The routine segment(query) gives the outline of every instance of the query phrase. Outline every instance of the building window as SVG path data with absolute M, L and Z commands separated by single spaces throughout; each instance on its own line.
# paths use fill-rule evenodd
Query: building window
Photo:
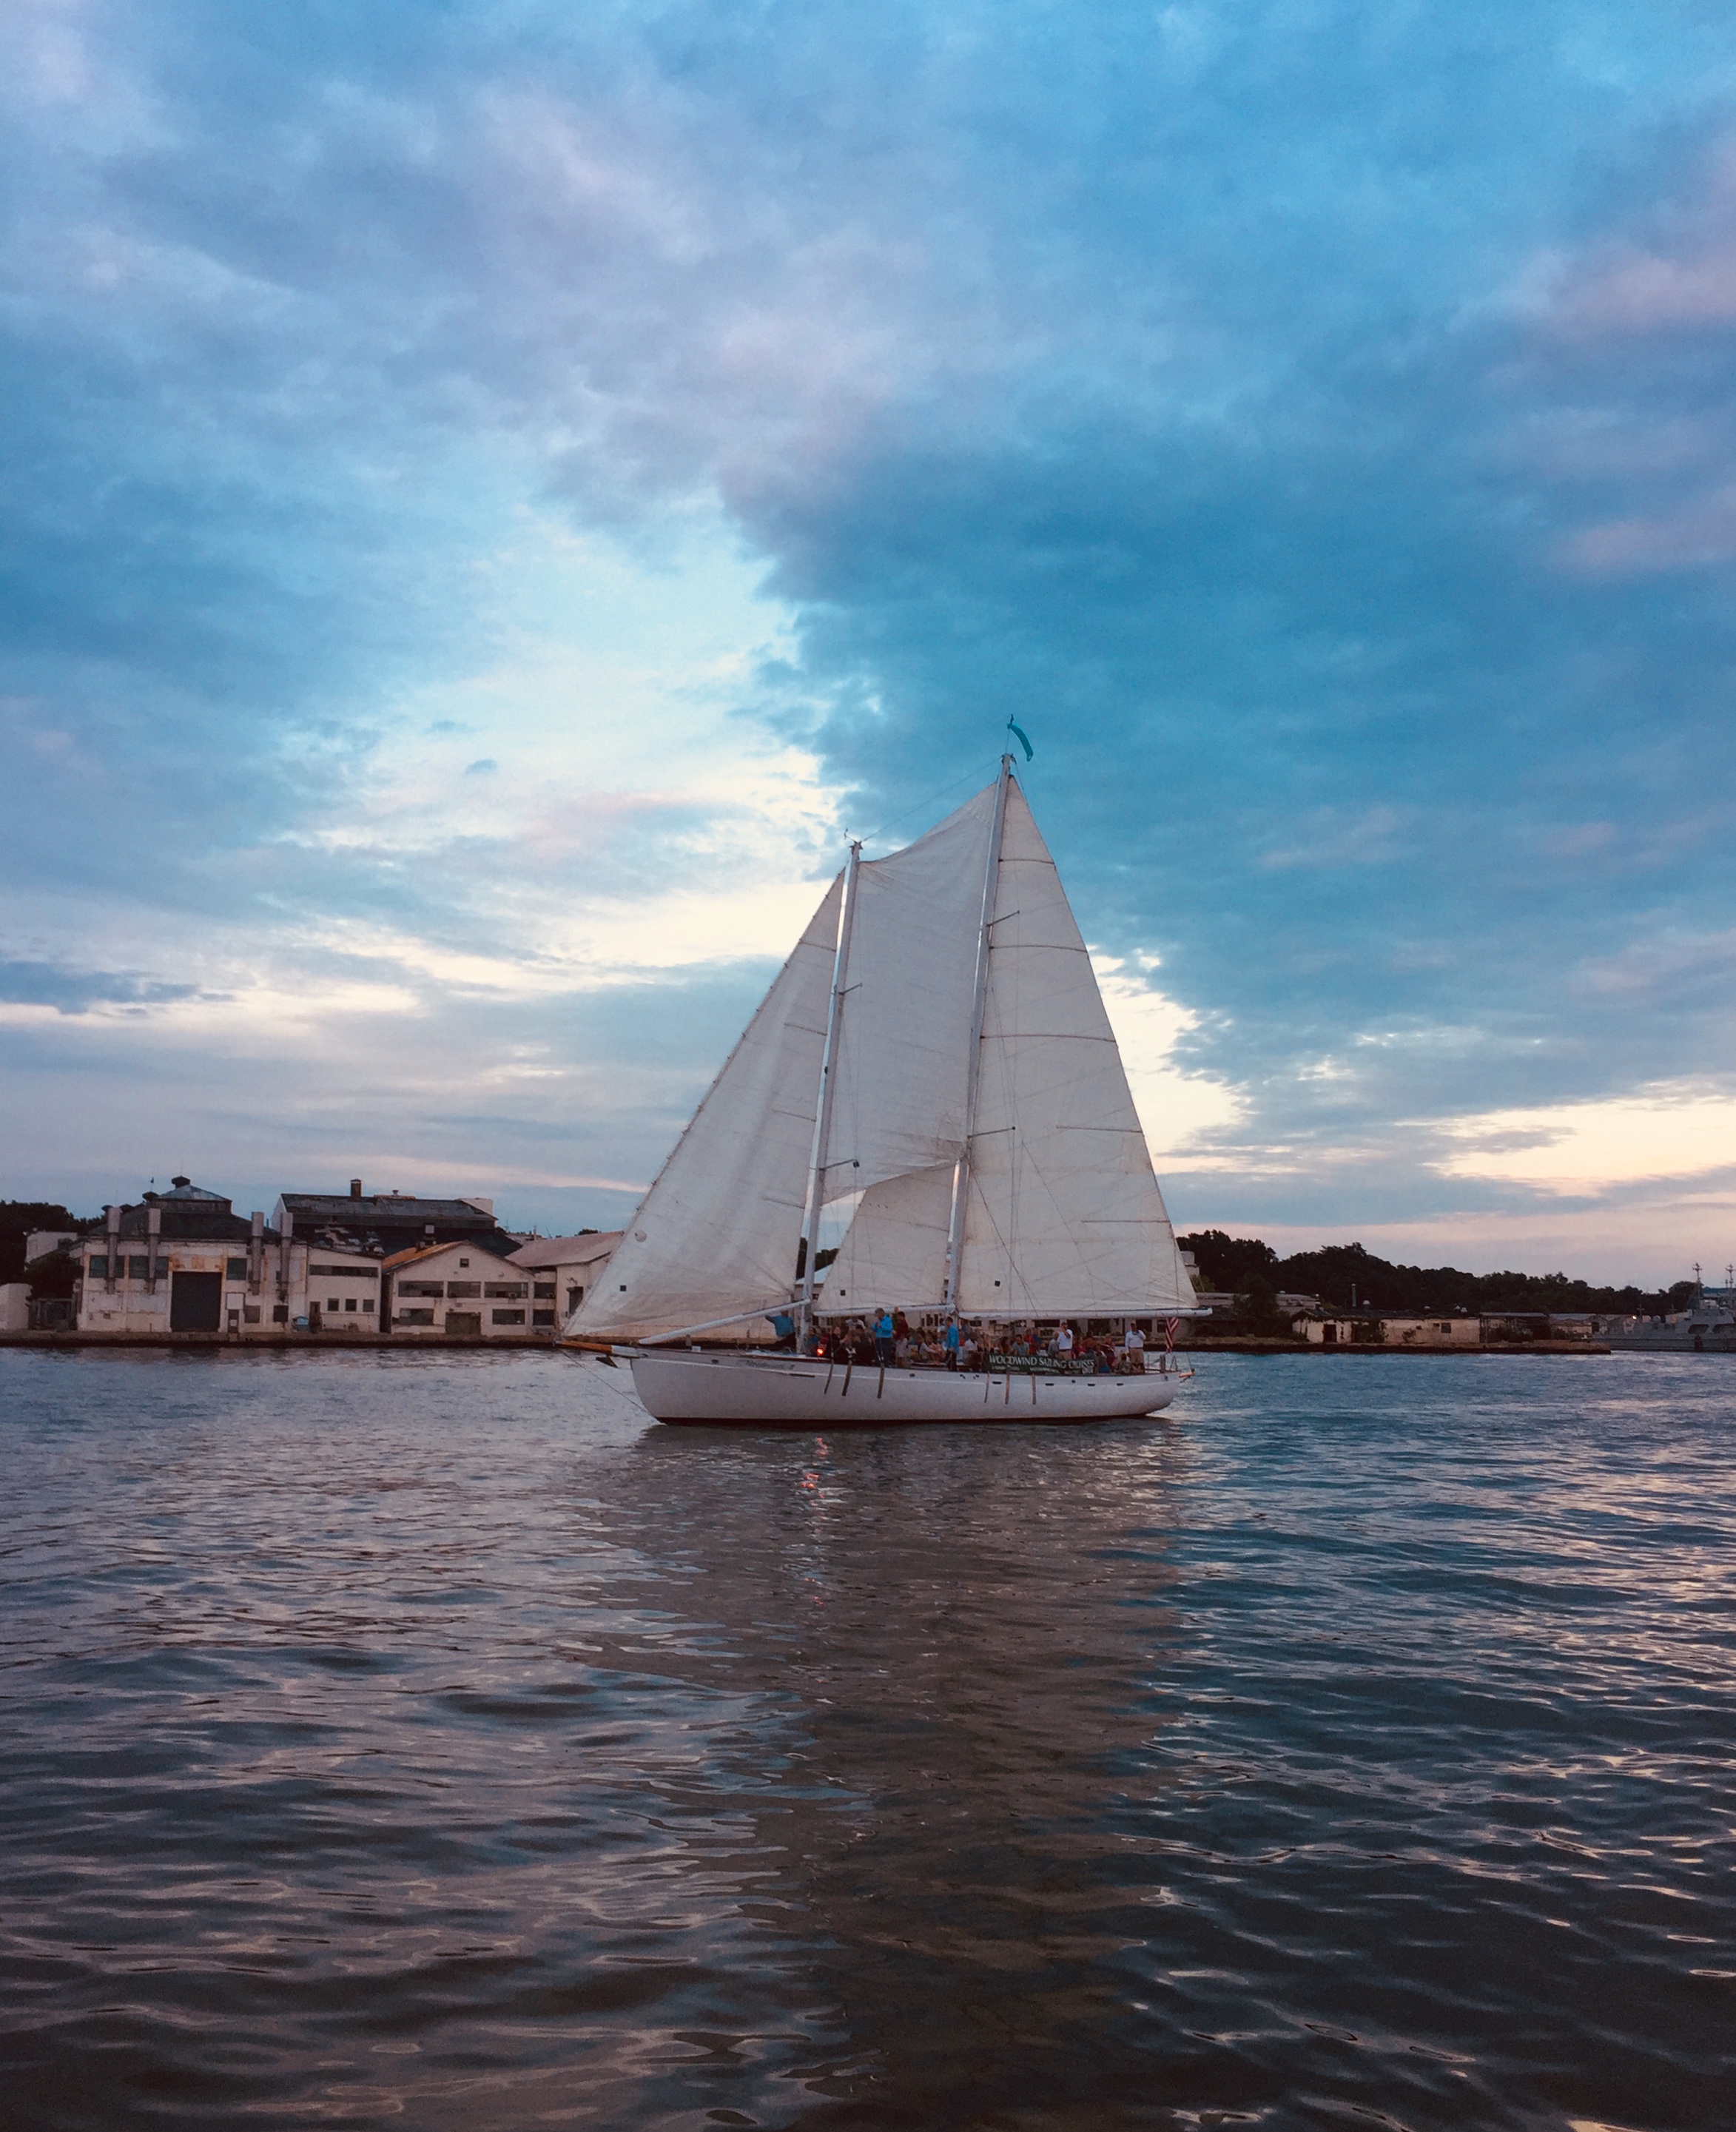
M 468 1257 L 462 1257 L 457 1261 L 461 1269 L 468 1269 L 471 1262 Z
M 434 1323 L 434 1313 L 431 1308 L 400 1311 L 398 1314 L 396 1323 L 401 1326 L 432 1326 Z
M 532 1313 L 532 1326 L 553 1328 L 556 1321 L 556 1313 L 553 1308 L 544 1309 L 535 1309 Z
M 526 1321 L 524 1309 L 511 1309 L 495 1308 L 492 1313 L 492 1322 L 496 1325 L 512 1325 L 523 1326 Z
M 444 1294 L 444 1284 L 439 1282 L 400 1280 L 397 1284 L 397 1292 L 400 1296 L 410 1296 L 439 1298 Z
M 474 1281 L 453 1281 L 447 1284 L 447 1294 L 449 1299 L 475 1299 L 481 1295 L 481 1283 Z
M 529 1291 L 529 1284 L 523 1282 L 497 1282 L 484 1284 L 484 1294 L 486 1297 L 501 1299 L 525 1298 Z
M 346 1312 L 353 1313 L 358 1308 L 356 1299 L 352 1297 L 345 1300 L 344 1306 Z
M 552 1302 L 555 1299 L 556 1289 L 553 1284 L 539 1284 L 533 1286 L 533 1299 Z
M 244 1280 L 247 1275 L 247 1260 L 243 1257 L 229 1257 L 226 1262 L 226 1278 L 231 1280 Z
M 261 1310 L 260 1306 L 243 1304 L 242 1308 L 242 1322 L 247 1324 L 259 1324 L 261 1320 Z
M 146 1255 L 130 1256 L 127 1260 L 127 1279 L 136 1280 L 146 1280 L 149 1277 L 149 1258 Z
M 287 1304 L 273 1305 L 272 1314 L 272 1321 L 274 1324 L 287 1324 L 289 1318 L 289 1311 Z
M 325 1307 L 329 1313 L 338 1313 L 342 1307 L 341 1299 L 337 1298 L 329 1298 Z
M 96 1280 L 106 1280 L 108 1276 L 108 1260 L 106 1255 L 94 1255 L 89 1260 L 87 1278 Z
M 375 1308 L 374 1299 L 372 1296 L 362 1297 L 361 1303 L 361 1308 L 364 1313 L 372 1313 Z

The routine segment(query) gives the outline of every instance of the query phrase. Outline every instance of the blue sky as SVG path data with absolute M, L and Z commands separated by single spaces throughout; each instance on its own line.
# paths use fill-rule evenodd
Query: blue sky
M 1026 782 L 1102 965 L 1176 1215 L 1291 1240 L 1355 1236 L 1398 1256 L 1667 1278 L 1736 1256 L 1731 675 L 1736 663 L 1736 29 L 1713 5 L 693 6 L 280 5 L 16 0 L 0 21 L 0 689 L 5 1192 L 94 1205 L 182 1168 L 252 1203 L 332 1181 L 483 1192 L 544 1228 L 618 1218 L 663 1154 L 855 829 L 902 842 L 990 774 L 1009 711 L 1038 745 Z

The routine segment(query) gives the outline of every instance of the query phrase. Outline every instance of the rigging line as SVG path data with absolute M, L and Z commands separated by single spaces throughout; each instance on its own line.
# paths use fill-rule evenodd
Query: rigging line
M 982 775 L 981 766 L 974 766 L 949 784 L 931 790 L 906 809 L 885 821 L 876 828 L 863 833 L 859 840 L 864 843 L 882 840 L 887 833 L 938 802 L 947 799 L 966 785 L 975 783 Z

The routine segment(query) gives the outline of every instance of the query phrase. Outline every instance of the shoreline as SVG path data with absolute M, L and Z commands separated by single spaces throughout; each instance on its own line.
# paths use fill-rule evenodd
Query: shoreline
M 455 1336 L 425 1339 L 376 1334 L 295 1334 L 237 1337 L 221 1333 L 117 1333 L 30 1331 L 0 1334 L 0 1347 L 61 1351 L 94 1349 L 326 1353 L 362 1351 L 430 1354 L 497 1350 L 583 1356 L 592 1350 L 566 1347 L 558 1337 Z M 1367 1343 L 1336 1345 L 1233 1335 L 1216 1340 L 1177 1343 L 1177 1357 L 1222 1353 L 1359 1357 L 1607 1356 L 1616 1351 L 1604 1343 L 1580 1340 L 1431 1346 Z
M 429 1340 L 375 1333 L 297 1334 L 234 1337 L 222 1333 L 113 1333 L 31 1330 L 0 1334 L 0 1347 L 57 1350 L 111 1348 L 285 1352 L 325 1352 L 360 1351 L 433 1352 L 502 1350 L 562 1352 L 559 1339 L 549 1336 L 439 1336 Z

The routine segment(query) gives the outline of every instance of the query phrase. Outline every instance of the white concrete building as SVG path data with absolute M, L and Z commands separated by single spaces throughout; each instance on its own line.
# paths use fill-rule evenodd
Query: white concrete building
M 390 1332 L 411 1338 L 526 1338 L 538 1332 L 552 1340 L 558 1331 L 553 1282 L 513 1264 L 506 1250 L 512 1240 L 503 1236 L 501 1241 L 472 1239 L 430 1244 L 396 1253 L 385 1261 L 382 1270 L 390 1282 Z
M 563 1328 L 604 1272 L 625 1232 L 587 1232 L 568 1236 L 535 1239 L 511 1253 L 512 1263 L 531 1275 L 537 1303 L 555 1308 L 558 1325 Z
M 1437 1347 L 1475 1347 L 1482 1343 L 1482 1323 L 1478 1317 L 1351 1318 L 1316 1316 L 1307 1318 L 1298 1328 L 1310 1344 Z
M 165 1194 L 147 1193 L 138 1206 L 111 1205 L 102 1227 L 88 1232 L 80 1242 L 76 1329 L 80 1332 L 137 1337 L 192 1333 L 267 1339 L 299 1332 L 378 1330 L 380 1261 L 361 1252 L 333 1250 L 313 1238 L 286 1240 L 257 1212 L 248 1219 L 234 1215 L 231 1202 L 179 1178 Z

